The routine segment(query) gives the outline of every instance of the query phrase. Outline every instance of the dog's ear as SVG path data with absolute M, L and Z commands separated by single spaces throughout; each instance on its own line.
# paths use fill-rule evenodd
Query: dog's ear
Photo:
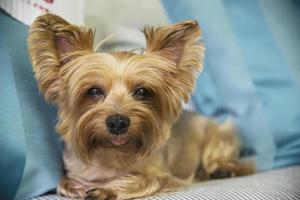
M 175 79 L 179 81 L 179 84 L 174 83 L 173 90 L 186 102 L 187 102 L 194 87 L 196 78 L 198 74 L 202 69 L 204 53 L 204 45 L 197 42 L 201 35 L 201 32 L 197 22 L 196 21 L 186 20 L 172 25 L 161 27 L 156 28 L 147 26 L 142 29 L 146 39 L 146 53 L 150 53 L 158 55 L 162 58 L 168 60 L 173 63 L 176 67 L 176 72 L 172 75 Z
M 39 88 L 44 95 L 46 100 L 52 103 L 56 102 L 58 95 L 60 78 L 59 77 L 59 72 L 62 65 L 75 58 L 93 52 L 93 46 L 94 34 L 93 30 L 69 24 L 67 21 L 53 14 L 47 14 L 39 17 L 34 21 L 30 28 L 28 42 L 29 53 L 36 79 L 37 79 Z

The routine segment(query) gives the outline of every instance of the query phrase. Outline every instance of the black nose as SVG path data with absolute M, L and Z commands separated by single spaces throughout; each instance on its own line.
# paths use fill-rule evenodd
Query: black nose
M 126 116 L 118 114 L 114 114 L 116 115 L 109 116 L 106 120 L 106 125 L 109 132 L 115 135 L 119 135 L 123 134 L 127 131 L 130 124 L 130 119 Z

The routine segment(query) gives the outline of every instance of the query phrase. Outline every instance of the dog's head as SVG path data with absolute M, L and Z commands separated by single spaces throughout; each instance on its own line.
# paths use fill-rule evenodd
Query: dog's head
M 187 101 L 194 87 L 197 74 L 202 68 L 202 61 L 205 48 L 197 42 L 201 32 L 196 21 L 185 21 L 169 26 L 155 28 L 147 26 L 141 30 L 145 35 L 147 46 L 144 54 L 129 52 L 96 53 L 93 49 L 94 32 L 90 29 L 72 25 L 56 15 L 48 14 L 37 18 L 31 26 L 28 41 L 30 55 L 38 84 L 47 101 L 56 105 L 59 110 L 59 120 L 57 128 L 65 142 L 74 149 L 82 160 L 87 160 L 96 151 L 100 151 L 104 149 L 139 156 L 145 156 L 162 146 L 169 138 L 171 126 L 181 112 L 182 101 Z

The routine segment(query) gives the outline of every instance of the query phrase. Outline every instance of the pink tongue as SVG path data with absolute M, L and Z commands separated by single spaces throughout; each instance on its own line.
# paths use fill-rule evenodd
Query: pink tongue
M 111 141 L 114 145 L 123 145 L 123 144 L 127 143 L 128 140 L 125 138 L 124 138 L 114 137 L 116 138 L 112 138 Z

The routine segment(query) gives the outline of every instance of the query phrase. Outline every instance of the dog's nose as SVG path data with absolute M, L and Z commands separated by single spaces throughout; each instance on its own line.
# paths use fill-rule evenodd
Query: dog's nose
M 119 135 L 123 134 L 127 131 L 130 124 L 130 119 L 126 116 L 118 114 L 114 114 L 116 115 L 109 116 L 106 120 L 106 126 L 109 132 L 115 135 Z

